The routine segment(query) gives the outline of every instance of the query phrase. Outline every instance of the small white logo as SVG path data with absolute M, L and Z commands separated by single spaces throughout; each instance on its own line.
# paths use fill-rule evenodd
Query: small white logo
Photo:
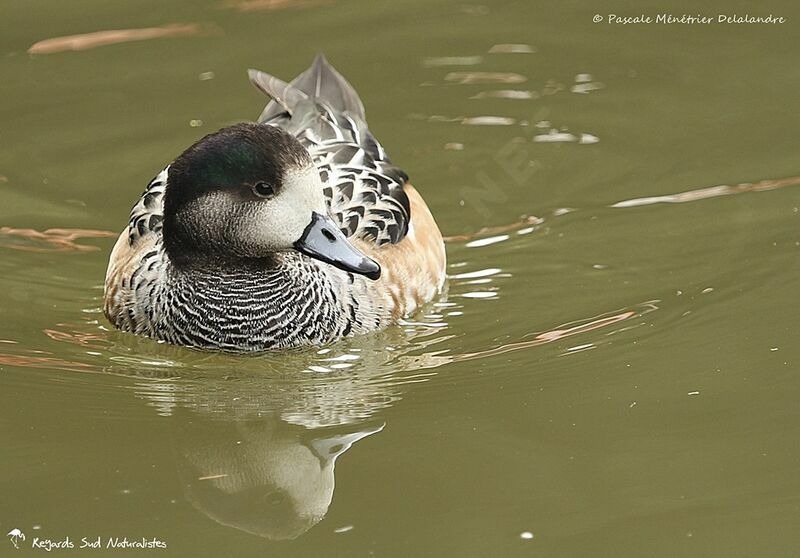
M 7 535 L 10 539 L 16 549 L 19 549 L 18 542 L 21 541 L 25 541 L 26 539 L 25 535 L 19 529 L 15 528 L 10 531 Z

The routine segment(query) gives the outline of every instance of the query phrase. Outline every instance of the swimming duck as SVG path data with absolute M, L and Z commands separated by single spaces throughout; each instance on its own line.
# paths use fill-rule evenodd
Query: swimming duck
M 423 199 L 367 128 L 363 104 L 353 88 L 320 54 L 310 68 L 288 83 L 261 71 L 249 70 L 250 81 L 271 99 L 256 123 L 239 123 L 207 135 L 184 151 L 152 180 L 131 211 L 129 222 L 111 252 L 104 288 L 104 311 L 111 323 L 119 329 L 177 345 L 229 351 L 257 351 L 323 343 L 384 328 L 428 302 L 442 289 L 445 279 L 445 252 L 441 233 Z

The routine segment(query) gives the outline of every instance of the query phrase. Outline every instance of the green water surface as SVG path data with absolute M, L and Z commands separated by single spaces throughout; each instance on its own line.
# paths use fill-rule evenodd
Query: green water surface
M 0 557 L 44 553 L 33 541 L 70 539 L 76 549 L 53 549 L 51 555 L 221 557 L 382 556 L 386 557 L 800 556 L 800 322 L 800 159 L 800 6 L 790 2 L 603 2 L 316 0 L 293 2 L 8 0 L 0 5 L 0 429 Z M 365 104 L 370 127 L 426 199 L 448 240 L 448 292 L 422 312 L 388 331 L 320 348 L 252 357 L 217 355 L 164 346 L 112 330 L 102 315 L 102 283 L 109 252 L 130 208 L 150 178 L 191 142 L 224 125 L 257 117 L 266 100 L 245 78 L 251 66 L 290 80 L 321 51 L 355 85 Z M 29 54 L 27 49 L 44 38 L 141 27 L 199 23 L 194 35 L 125 42 L 85 50 Z M 593 24 L 595 14 L 747 14 L 786 17 L 785 24 Z M 167 549 L 105 549 L 113 537 L 163 541 Z M 16 551 L 7 531 L 25 534 Z M 83 537 L 104 547 L 79 549 Z

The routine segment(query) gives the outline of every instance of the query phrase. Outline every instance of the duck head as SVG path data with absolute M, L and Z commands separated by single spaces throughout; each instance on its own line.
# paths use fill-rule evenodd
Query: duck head
M 308 152 L 294 136 L 274 126 L 248 123 L 227 127 L 203 138 L 187 149 L 170 165 L 164 201 L 164 244 L 170 259 L 178 265 L 190 265 L 210 261 L 250 260 L 268 258 L 278 252 L 296 250 L 346 271 L 377 279 L 380 275 L 380 266 L 353 246 L 328 215 L 321 180 Z

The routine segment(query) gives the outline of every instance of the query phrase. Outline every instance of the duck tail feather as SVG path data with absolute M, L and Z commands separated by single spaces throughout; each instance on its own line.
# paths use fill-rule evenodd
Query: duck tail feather
M 303 91 L 267 73 L 253 69 L 249 69 L 248 74 L 250 81 L 261 91 L 273 99 L 267 105 L 259 118 L 259 122 L 264 122 L 284 112 L 293 113 L 295 105 L 302 101 L 307 99 L 308 97 Z
M 309 68 L 293 80 L 290 85 L 300 90 L 313 100 L 321 101 L 327 104 L 336 111 L 345 112 L 360 119 L 365 121 L 365 113 L 363 104 L 352 85 L 329 63 L 321 52 Z

